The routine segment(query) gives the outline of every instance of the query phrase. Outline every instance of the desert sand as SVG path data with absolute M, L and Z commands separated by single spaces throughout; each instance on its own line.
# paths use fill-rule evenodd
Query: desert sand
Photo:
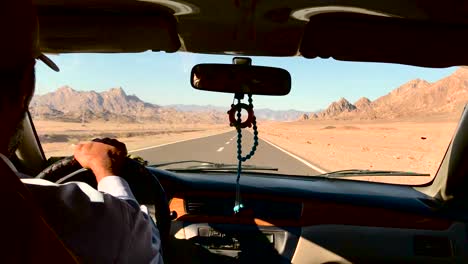
M 168 143 L 183 140 L 191 139 L 221 133 L 228 130 L 225 125 L 212 125 L 208 124 L 188 125 L 183 124 L 171 125 L 167 125 L 155 123 L 128 123 L 104 122 L 94 122 L 83 124 L 79 123 L 36 120 L 34 123 L 44 151 L 47 157 L 58 156 L 67 156 L 72 154 L 75 146 L 78 142 L 87 141 L 99 137 L 107 137 L 116 138 L 126 144 L 129 152 L 140 148 Z
M 453 121 L 404 122 L 392 121 L 336 121 L 332 120 L 324 121 L 310 120 L 306 121 L 283 123 L 265 123 L 259 127 L 261 137 L 295 154 L 328 171 L 333 171 L 346 169 L 397 170 L 430 173 L 431 177 L 368 177 L 358 177 L 354 179 L 380 182 L 417 185 L 429 182 L 435 175 L 446 151 L 455 130 L 457 123 Z

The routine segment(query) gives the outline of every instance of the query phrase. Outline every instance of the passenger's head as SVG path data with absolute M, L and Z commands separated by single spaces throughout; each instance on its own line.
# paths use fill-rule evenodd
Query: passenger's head
M 15 135 L 20 123 L 24 116 L 34 92 L 35 80 L 34 68 L 35 62 L 38 52 L 36 32 L 37 34 L 37 19 L 32 5 L 31 0 L 5 0 L 0 2 L 0 79 L 0 120 L 1 124 L 0 135 L 0 153 L 9 154 L 9 147 L 11 140 Z

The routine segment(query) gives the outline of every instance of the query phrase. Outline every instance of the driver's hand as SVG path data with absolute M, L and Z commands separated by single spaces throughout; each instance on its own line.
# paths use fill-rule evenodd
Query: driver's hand
M 127 154 L 126 145 L 114 139 L 104 138 L 106 139 L 95 139 L 91 142 L 83 143 L 78 144 L 75 148 L 74 155 L 75 158 L 83 168 L 92 169 L 98 183 L 106 176 L 117 175 L 115 176 L 121 175 L 121 170 Z

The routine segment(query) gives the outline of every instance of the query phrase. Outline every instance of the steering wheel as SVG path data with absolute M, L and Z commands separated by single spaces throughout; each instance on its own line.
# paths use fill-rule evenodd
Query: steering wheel
M 140 204 L 154 204 L 155 208 L 155 215 L 156 223 L 160 233 L 162 252 L 168 243 L 171 221 L 168 203 L 164 190 L 157 178 L 143 165 L 132 159 L 126 157 L 122 170 L 122 177 L 127 181 L 135 197 Z M 49 166 L 36 176 L 36 178 L 47 180 L 59 184 L 72 181 L 78 181 L 87 183 L 97 189 L 97 183 L 92 171 L 82 168 L 80 164 L 72 156 L 61 159 Z

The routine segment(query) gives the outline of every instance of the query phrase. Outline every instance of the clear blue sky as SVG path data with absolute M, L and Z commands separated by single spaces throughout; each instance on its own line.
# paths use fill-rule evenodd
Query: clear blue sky
M 134 94 L 145 101 L 161 105 L 176 104 L 195 104 L 204 105 L 209 104 L 228 107 L 232 101 L 231 95 L 199 91 L 192 89 L 189 82 L 190 69 L 197 63 L 231 63 L 232 56 L 210 55 L 202 55 L 186 53 L 175 53 L 173 54 L 146 52 L 137 54 L 72 54 L 56 56 L 49 55 L 62 70 L 58 73 L 54 72 L 41 63 L 36 67 L 37 77 L 36 94 L 42 94 L 53 91 L 62 85 L 68 85 L 77 90 L 88 90 L 103 91 L 113 87 L 121 87 L 129 94 Z M 353 102 L 363 96 L 373 100 L 387 93 L 408 81 L 417 78 L 425 79 L 430 82 L 436 81 L 454 72 L 457 68 L 433 69 L 391 64 L 346 62 L 318 59 L 309 60 L 301 57 L 287 58 L 253 57 L 253 64 L 281 67 L 289 71 L 292 76 L 292 89 L 290 95 L 283 97 L 254 96 L 254 103 L 257 108 L 268 108 L 281 110 L 292 109 L 307 111 L 313 111 L 325 108 L 329 103 L 343 97 Z

